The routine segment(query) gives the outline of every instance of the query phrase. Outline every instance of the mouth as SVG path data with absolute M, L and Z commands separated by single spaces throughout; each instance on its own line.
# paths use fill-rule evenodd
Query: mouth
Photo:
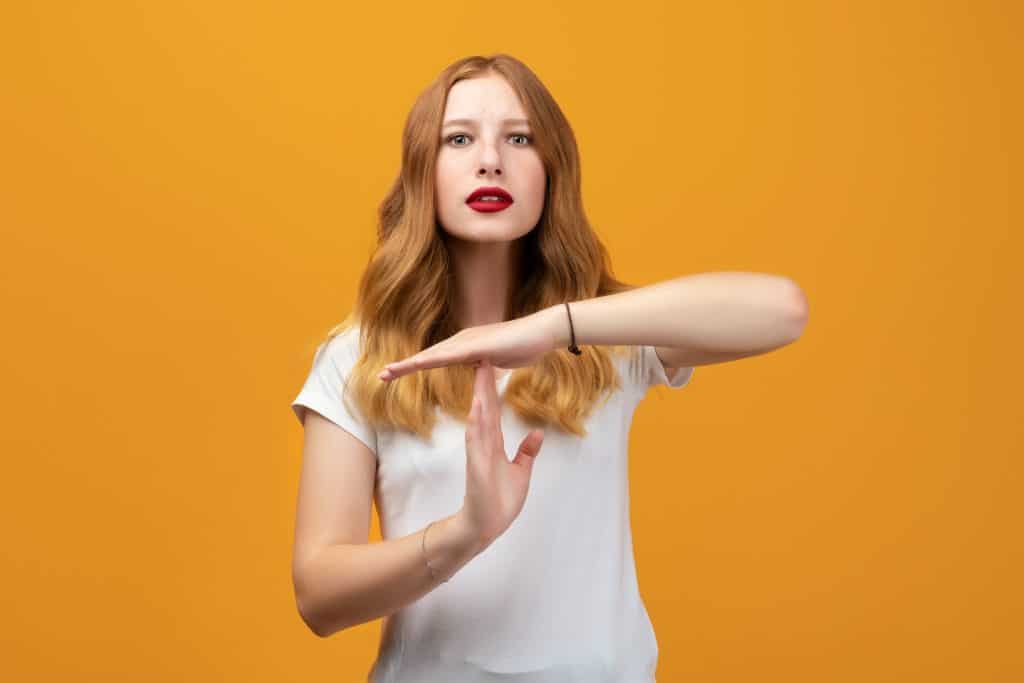
M 512 196 L 506 191 L 501 188 L 495 187 L 481 187 L 473 191 L 466 200 L 467 205 L 475 211 L 483 213 L 491 213 L 501 211 L 509 207 L 513 202 Z

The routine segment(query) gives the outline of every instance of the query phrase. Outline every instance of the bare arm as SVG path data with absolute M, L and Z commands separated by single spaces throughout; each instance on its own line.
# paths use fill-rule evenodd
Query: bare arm
M 339 544 L 323 548 L 305 563 L 296 578 L 296 592 L 302 617 L 317 636 L 325 637 L 337 631 L 378 618 L 388 616 L 428 593 L 470 561 L 479 551 L 465 532 L 460 529 L 457 516 L 453 515 L 431 524 L 426 539 L 427 557 L 438 578 L 434 579 L 424 561 L 422 546 L 422 530 L 405 537 L 367 544 Z
M 427 559 L 438 578 L 434 579 L 424 560 L 422 530 L 401 538 L 372 543 L 367 543 L 377 460 L 371 450 L 356 437 L 314 411 L 306 409 L 304 416 L 305 433 L 297 510 L 292 573 L 297 606 L 303 620 L 316 635 L 324 637 L 345 628 L 390 615 L 429 592 L 476 556 L 487 544 L 472 533 L 457 514 L 430 524 L 425 543 Z
M 551 327 L 556 347 L 568 346 L 573 332 L 577 344 L 618 345 L 653 345 L 666 367 L 684 367 L 723 362 L 765 353 L 791 343 L 800 337 L 808 319 L 807 297 L 796 283 L 782 276 L 747 272 L 721 271 L 689 275 L 614 294 L 571 302 L 572 329 L 564 305 L 551 306 L 538 313 Z

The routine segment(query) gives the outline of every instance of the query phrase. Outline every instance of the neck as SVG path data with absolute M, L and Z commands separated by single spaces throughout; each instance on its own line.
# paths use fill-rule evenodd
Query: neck
M 510 293 L 514 284 L 513 279 L 518 271 L 520 248 L 520 241 L 506 242 L 469 242 L 452 238 L 449 242 L 449 251 L 453 265 L 455 289 L 455 318 L 459 329 L 505 321 L 510 317 L 509 305 Z

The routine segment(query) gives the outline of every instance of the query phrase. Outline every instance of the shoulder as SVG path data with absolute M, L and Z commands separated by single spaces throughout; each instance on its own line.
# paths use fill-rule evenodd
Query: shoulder
M 327 361 L 339 366 L 352 366 L 359 357 L 360 349 L 360 329 L 358 325 L 353 325 L 339 331 L 328 339 L 322 342 L 315 352 L 314 364 Z

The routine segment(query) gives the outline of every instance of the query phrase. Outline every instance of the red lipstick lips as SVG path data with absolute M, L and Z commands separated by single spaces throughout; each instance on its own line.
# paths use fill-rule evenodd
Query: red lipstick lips
M 512 196 L 506 191 L 498 187 L 480 187 L 473 191 L 469 196 L 466 201 L 469 206 L 476 211 L 486 213 L 502 211 L 513 203 Z

